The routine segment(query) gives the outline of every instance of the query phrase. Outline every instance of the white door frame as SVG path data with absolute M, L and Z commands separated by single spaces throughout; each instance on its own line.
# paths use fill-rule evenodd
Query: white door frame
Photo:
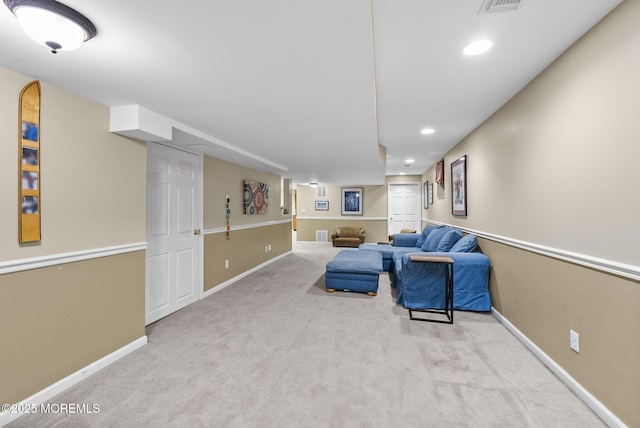
M 196 255 L 197 259 L 198 271 L 194 273 L 195 284 L 197 296 L 196 301 L 201 300 L 204 296 L 204 268 L 203 264 L 204 256 L 204 237 L 203 224 L 204 220 L 203 193 L 203 155 L 179 148 L 173 147 L 169 145 L 155 142 L 147 142 L 147 159 L 149 155 L 150 145 L 162 146 L 163 148 L 185 152 L 198 158 L 198 174 L 195 180 L 194 202 L 196 202 L 198 207 L 195 211 L 197 219 L 194 228 L 200 230 L 200 234 L 197 237 L 199 243 Z M 148 288 L 147 286 L 151 273 L 145 268 L 145 293 Z M 145 325 L 151 324 L 147 320 L 147 297 L 145 297 Z M 147 205 L 146 216 L 146 223 L 149 224 L 150 220 L 150 210 Z M 147 177 L 146 187 L 149 192 L 149 181 Z M 146 200 L 148 206 L 148 194 Z M 149 266 L 146 262 L 144 266 Z M 146 240 L 150 239 L 147 235 Z
M 387 235 L 391 235 L 392 216 L 393 214 L 391 211 L 392 206 L 391 201 L 392 194 L 391 189 L 394 186 L 415 186 L 417 190 L 416 194 L 419 196 L 416 198 L 415 207 L 416 211 L 418 214 L 416 229 L 418 233 L 422 230 L 422 207 L 421 182 L 407 181 L 409 182 L 389 182 L 387 189 Z

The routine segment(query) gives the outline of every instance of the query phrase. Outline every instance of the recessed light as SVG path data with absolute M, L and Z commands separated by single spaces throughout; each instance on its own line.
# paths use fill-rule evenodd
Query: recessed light
M 422 135 L 426 135 L 433 134 L 435 131 L 435 129 L 431 128 L 425 128 L 420 131 L 420 132 Z
M 470 43 L 463 49 L 463 53 L 469 56 L 478 55 L 483 53 L 489 50 L 492 46 L 492 42 L 488 40 L 477 40 Z
M 407 164 L 411 164 L 415 162 L 415 160 L 410 158 L 408 159 L 406 159 L 405 162 Z

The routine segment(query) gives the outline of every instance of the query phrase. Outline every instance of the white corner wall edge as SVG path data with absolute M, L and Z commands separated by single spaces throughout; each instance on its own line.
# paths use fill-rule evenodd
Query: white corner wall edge
M 500 313 L 493 306 L 491 310 L 494 316 L 500 322 L 527 348 L 548 368 L 564 383 L 595 413 L 610 427 L 615 427 L 626 428 L 627 426 L 581 385 L 567 372 L 552 359 Z
M 288 251 L 267 261 L 232 278 L 218 285 L 217 285 L 203 293 L 202 299 L 203 299 L 212 295 L 231 285 L 250 274 L 255 272 L 293 253 L 292 251 Z
M 146 335 L 134 341 L 77 371 L 20 402 L 15 404 L 16 409 L 23 410 L 19 412 L 8 412 L 4 411 L 0 413 L 0 426 L 4 426 L 26 413 L 24 410 L 31 409 L 44 403 L 90 376 L 143 346 L 147 344 L 147 337 Z
M 173 133 L 173 124 L 172 120 L 148 109 L 139 105 L 126 105 L 122 106 L 114 106 L 110 108 L 110 122 L 109 131 L 115 133 L 128 137 L 146 141 L 171 141 Z

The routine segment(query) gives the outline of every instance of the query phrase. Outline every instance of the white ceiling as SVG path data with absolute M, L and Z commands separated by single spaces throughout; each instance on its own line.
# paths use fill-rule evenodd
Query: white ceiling
M 109 106 L 138 104 L 173 120 L 173 144 L 260 170 L 273 172 L 302 184 L 313 181 L 328 184 L 382 184 L 385 175 L 420 174 L 494 112 L 617 5 L 622 0 L 523 0 L 517 11 L 478 15 L 483 0 L 184 0 L 179 2 L 166 0 L 67 0 L 63 1 L 89 18 L 96 25 L 99 34 L 76 51 L 62 51 L 55 55 L 26 37 L 7 8 L 0 6 L 0 65 L 71 91 Z M 493 40 L 493 49 L 481 56 L 465 57 L 461 49 L 476 37 Z M 424 127 L 435 127 L 436 133 L 424 137 L 419 132 Z M 386 147 L 386 159 L 379 155 L 378 142 Z M 412 167 L 404 167 L 406 158 L 416 159 Z

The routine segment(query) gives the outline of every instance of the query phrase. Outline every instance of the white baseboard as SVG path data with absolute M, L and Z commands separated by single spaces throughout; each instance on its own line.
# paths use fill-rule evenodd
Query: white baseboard
M 501 314 L 496 309 L 492 307 L 492 314 L 526 347 L 548 368 L 563 382 L 595 413 L 610 427 L 615 427 L 626 428 L 626 425 L 619 419 L 560 366 L 553 360 Z
M 202 296 L 203 299 L 215 293 L 220 291 L 230 285 L 236 282 L 252 273 L 257 271 L 268 265 L 277 261 L 293 253 L 289 251 L 273 258 L 251 269 L 240 274 L 204 292 Z
M 66 377 L 31 396 L 19 403 L 8 403 L 15 404 L 17 409 L 30 408 L 30 406 L 37 406 L 49 400 L 93 374 L 115 362 L 126 355 L 144 346 L 147 342 L 147 337 L 146 335 L 134 341 Z M 0 412 L 0 428 L 23 415 L 23 413 Z

